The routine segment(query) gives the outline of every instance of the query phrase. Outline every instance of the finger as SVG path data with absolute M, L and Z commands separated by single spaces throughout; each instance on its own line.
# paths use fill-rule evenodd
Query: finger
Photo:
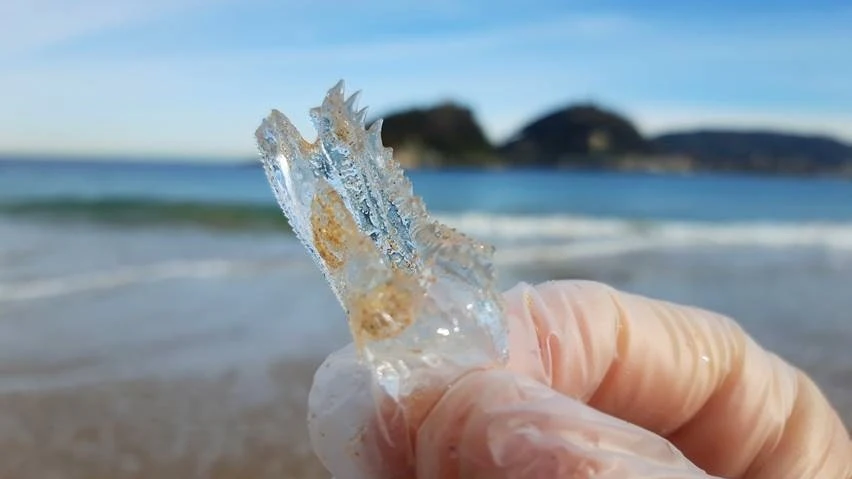
M 378 387 L 369 368 L 359 357 L 354 346 L 351 344 L 329 356 L 316 372 L 308 400 L 308 427 L 311 444 L 319 459 L 335 479 L 412 479 L 415 469 L 414 444 L 417 429 L 429 411 L 442 395 L 444 390 L 421 390 L 415 395 L 398 402 L 387 395 Z
M 370 371 L 358 358 L 354 346 L 351 344 L 341 350 L 331 354 L 316 372 L 308 400 L 308 427 L 311 444 L 319 459 L 336 479 L 367 479 L 396 477 L 395 471 L 405 470 L 408 459 L 404 456 L 405 449 L 396 446 L 377 430 L 368 426 L 376 422 L 375 418 L 381 417 L 384 423 L 394 425 L 394 415 L 376 411 L 373 387 L 374 382 Z M 393 438 L 402 443 L 406 436 L 397 432 Z
M 458 477 L 498 479 L 567 478 L 629 479 L 634 478 L 710 478 L 691 463 L 666 440 L 646 430 L 604 414 L 580 402 L 558 393 L 540 383 L 522 375 L 500 370 L 488 370 L 468 374 L 452 386 L 425 419 L 418 433 L 416 454 L 417 462 L 416 477 L 423 479 L 454 478 Z
M 511 369 L 536 377 L 567 395 L 586 401 L 589 405 L 667 437 L 701 467 L 716 475 L 733 478 L 848 477 L 852 472 L 849 437 L 838 416 L 815 385 L 794 368 L 761 348 L 733 321 L 718 314 L 623 293 L 593 282 L 550 282 L 535 288 L 523 284 L 506 294 L 511 326 Z M 785 464 L 785 471 L 777 473 L 778 464 Z M 803 424 L 817 426 L 806 431 Z

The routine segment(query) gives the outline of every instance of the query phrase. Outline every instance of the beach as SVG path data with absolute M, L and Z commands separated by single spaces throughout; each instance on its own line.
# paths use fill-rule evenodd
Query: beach
M 344 315 L 320 274 L 275 210 L 271 193 L 255 170 L 156 169 L 119 171 L 89 167 L 17 172 L 15 182 L 1 173 L 0 217 L 0 422 L 0 478 L 263 477 L 319 478 L 328 476 L 314 457 L 306 436 L 306 399 L 313 373 L 326 355 L 350 341 Z M 712 179 L 567 176 L 562 181 L 498 176 L 472 182 L 472 174 L 441 177 L 434 173 L 413 177 L 440 218 L 470 235 L 496 244 L 501 290 L 522 281 L 533 283 L 555 279 L 591 279 L 633 292 L 715 310 L 737 319 L 759 343 L 811 374 L 849 427 L 852 423 L 852 302 L 852 201 L 852 184 L 803 182 L 798 186 L 751 179 Z M 214 205 L 229 204 L 274 209 L 251 217 L 190 212 L 183 218 L 167 218 L 154 200 Z M 735 195 L 739 187 L 751 201 L 738 209 L 729 198 L 699 203 L 688 190 L 713 187 Z M 107 218 L 102 211 L 117 198 L 134 198 L 135 209 L 113 209 Z M 88 207 L 56 208 L 69 198 L 86 198 Z M 142 215 L 140 194 L 156 196 Z M 777 191 L 794 191 L 781 204 Z M 489 182 L 505 185 L 498 196 Z M 39 179 L 25 188 L 22 177 Z

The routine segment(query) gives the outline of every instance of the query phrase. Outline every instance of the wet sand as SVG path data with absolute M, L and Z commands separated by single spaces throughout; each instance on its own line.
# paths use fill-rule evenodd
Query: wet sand
M 308 388 L 319 361 L 289 361 L 270 366 L 266 372 L 264 394 L 245 394 L 241 389 L 241 379 L 236 372 L 208 378 L 191 377 L 166 380 L 149 379 L 0 395 L 0 478 L 66 478 L 70 479 L 171 478 L 291 478 L 308 479 L 329 477 L 314 455 L 306 438 L 306 404 Z
M 329 478 L 312 453 L 306 431 L 306 399 L 314 371 L 326 354 L 350 341 L 343 314 L 324 280 L 297 243 L 255 233 L 213 235 L 191 231 L 58 229 L 16 230 L 20 238 L 0 260 L 0 479 L 217 478 Z M 533 282 L 564 278 L 594 279 L 630 291 L 719 311 L 738 320 L 760 343 L 811 374 L 848 424 L 852 426 L 852 294 L 852 254 L 821 249 L 687 248 L 500 268 L 501 289 L 520 281 Z

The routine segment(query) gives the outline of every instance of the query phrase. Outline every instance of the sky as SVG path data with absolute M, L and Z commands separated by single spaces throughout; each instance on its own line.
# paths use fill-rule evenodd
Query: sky
M 282 110 L 310 138 L 315 137 L 307 113 L 340 78 L 345 80 L 348 91 L 362 90 L 361 104 L 378 116 L 398 109 L 454 100 L 472 108 L 492 141 L 499 142 L 542 113 L 576 102 L 594 102 L 630 117 L 644 134 L 703 127 L 767 128 L 832 135 L 852 143 L 852 7 L 844 0 L 659 0 L 421 1 L 399 0 L 3 0 L 0 4 L 0 152 L 191 157 L 214 159 L 247 158 L 255 153 L 253 130 L 272 107 Z

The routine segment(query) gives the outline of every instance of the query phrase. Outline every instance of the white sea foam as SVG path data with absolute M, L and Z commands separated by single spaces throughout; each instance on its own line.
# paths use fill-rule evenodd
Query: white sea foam
M 714 223 L 663 221 L 654 222 L 623 219 L 602 219 L 569 215 L 529 216 L 472 213 L 459 215 L 438 215 L 441 221 L 453 226 L 475 238 L 498 244 L 495 261 L 502 266 L 568 261 L 576 258 L 603 257 L 639 251 L 677 247 L 724 246 L 745 246 L 775 248 L 796 247 L 819 247 L 852 252 L 852 223 L 747 223 Z M 0 282 L 0 302 L 23 301 L 181 278 L 205 279 L 283 267 L 291 268 L 296 262 L 307 269 L 313 267 L 306 256 L 300 260 L 275 258 L 249 260 L 205 259 L 194 261 L 170 261 L 118 269 L 23 281 Z
M 668 247 L 711 246 L 746 246 L 780 248 L 789 247 L 820 247 L 841 250 L 852 250 L 852 223 L 830 223 L 826 222 L 796 223 L 751 222 L 727 223 L 664 221 L 645 221 L 621 219 L 601 219 L 565 215 L 543 216 L 521 216 L 478 214 L 444 215 L 441 220 L 476 238 L 499 244 L 496 260 L 501 264 L 512 264 L 547 261 L 557 261 L 580 257 L 607 256 L 636 251 Z

